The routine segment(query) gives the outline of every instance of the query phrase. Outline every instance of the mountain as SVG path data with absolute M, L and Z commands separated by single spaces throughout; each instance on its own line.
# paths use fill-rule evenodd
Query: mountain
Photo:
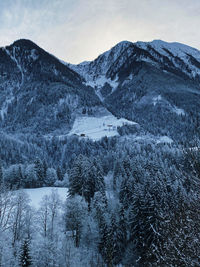
M 108 79 L 107 83 L 113 82 L 114 80 L 118 81 L 122 80 L 130 75 L 132 70 L 136 67 L 136 63 L 141 62 L 146 62 L 164 71 L 167 71 L 183 77 L 188 77 L 194 80 L 200 81 L 200 53 L 197 49 L 178 43 L 169 43 L 159 40 L 155 40 L 151 42 L 141 42 L 133 43 L 126 41 L 121 42 L 108 51 L 99 56 L 98 58 L 93 61 L 87 61 L 77 65 L 69 64 L 69 67 L 85 78 L 88 83 L 98 86 Z
M 12 132 L 24 132 L 47 133 L 55 131 L 67 132 L 71 127 L 75 118 L 75 114 L 85 108 L 101 107 L 102 105 L 92 89 L 83 84 L 81 76 L 63 64 L 56 58 L 42 49 L 30 40 L 21 39 L 15 42 L 11 45 L 0 49 L 0 127 Z
M 119 43 L 93 61 L 87 61 L 77 65 L 64 63 L 29 40 L 21 39 L 8 46 L 0 48 L 0 126 L 3 132 L 15 134 L 21 133 L 65 136 L 69 133 L 92 137 L 93 133 L 97 134 L 95 140 L 105 135 L 110 136 L 116 135 L 119 130 L 121 135 L 135 133 L 136 129 L 130 126 L 137 124 L 142 132 L 157 136 L 168 136 L 172 141 L 185 142 L 197 137 L 200 131 L 200 85 L 200 52 L 196 49 L 177 43 L 169 43 L 158 40 L 151 42 L 138 42 L 134 43 L 125 41 Z M 118 122 L 117 118 L 124 118 L 125 123 Z M 85 120 L 90 123 L 89 127 L 85 124 Z M 102 118 L 96 121 L 95 117 Z M 111 126 L 114 127 L 111 132 Z
M 195 125 L 196 129 L 194 129 L 194 121 L 198 121 L 199 117 L 200 107 L 200 51 L 185 45 L 178 43 L 169 43 L 158 40 L 151 42 L 139 42 L 133 43 L 126 41 L 121 42 L 91 62 L 84 62 L 77 65 L 67 64 L 70 68 L 80 74 L 85 80 L 85 84 L 93 87 L 100 100 L 115 116 L 124 118 L 138 122 L 144 129 L 155 134 L 164 134 L 176 139 L 181 140 L 185 134 L 191 137 L 191 132 L 197 132 L 199 128 L 198 122 Z

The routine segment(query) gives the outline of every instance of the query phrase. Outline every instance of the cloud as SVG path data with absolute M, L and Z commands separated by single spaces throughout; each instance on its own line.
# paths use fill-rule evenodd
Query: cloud
M 120 41 L 125 40 L 136 41 L 140 40 L 149 41 L 155 39 L 162 39 L 170 42 L 175 41 L 182 42 L 195 47 L 200 48 L 200 34 L 198 30 L 200 26 L 199 14 L 200 8 L 200 4 L 199 0 L 166 0 L 164 1 L 156 0 L 74 0 L 9 0 L 0 2 L 0 21 L 1 25 L 0 32 L 1 37 L 0 46 L 12 43 L 15 40 L 21 38 L 27 38 L 34 41 L 45 49 L 61 59 L 74 63 L 94 58 Z

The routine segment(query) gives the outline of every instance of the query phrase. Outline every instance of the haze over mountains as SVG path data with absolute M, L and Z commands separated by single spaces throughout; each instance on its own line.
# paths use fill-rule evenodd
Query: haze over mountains
M 102 54 L 96 60 L 75 65 L 68 63 L 64 63 L 29 40 L 21 39 L 6 47 L 0 48 L 0 125 L 2 132 L 10 135 L 23 134 L 36 134 L 40 136 L 66 136 L 71 133 L 76 134 L 72 126 L 81 118 L 107 117 L 128 119 L 130 123 L 126 122 L 125 129 L 119 135 L 142 134 L 146 133 L 156 136 L 167 136 L 171 141 L 184 142 L 194 139 L 199 130 L 200 92 L 200 51 L 179 43 L 168 43 L 158 40 L 151 42 L 141 42 L 133 43 L 126 41 L 121 42 L 108 51 Z M 118 134 L 123 125 L 118 123 L 116 127 L 114 136 Z M 87 137 L 87 130 L 82 129 L 76 133 Z M 105 127 L 101 136 L 113 136 L 108 134 L 109 129 Z M 132 127 L 132 122 L 137 123 L 138 127 Z

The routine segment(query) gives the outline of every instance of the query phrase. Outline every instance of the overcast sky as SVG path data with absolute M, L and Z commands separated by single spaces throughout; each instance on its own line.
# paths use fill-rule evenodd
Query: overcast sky
M 95 58 L 101 53 L 109 49 L 117 43 L 123 40 L 136 41 L 150 41 L 154 39 L 160 39 L 170 42 L 181 42 L 200 49 L 200 0 L 0 0 L 0 46 L 5 46 L 20 38 L 30 39 L 46 50 L 59 58 L 72 63 L 78 63 L 85 60 L 90 60 Z

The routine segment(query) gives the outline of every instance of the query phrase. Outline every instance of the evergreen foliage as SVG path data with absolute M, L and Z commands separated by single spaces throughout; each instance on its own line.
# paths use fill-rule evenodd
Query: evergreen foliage
M 32 262 L 30 254 L 30 250 L 29 248 L 30 244 L 30 240 L 26 239 L 25 239 L 22 245 L 21 249 L 20 262 L 20 266 L 24 267 L 28 267 L 31 266 Z

